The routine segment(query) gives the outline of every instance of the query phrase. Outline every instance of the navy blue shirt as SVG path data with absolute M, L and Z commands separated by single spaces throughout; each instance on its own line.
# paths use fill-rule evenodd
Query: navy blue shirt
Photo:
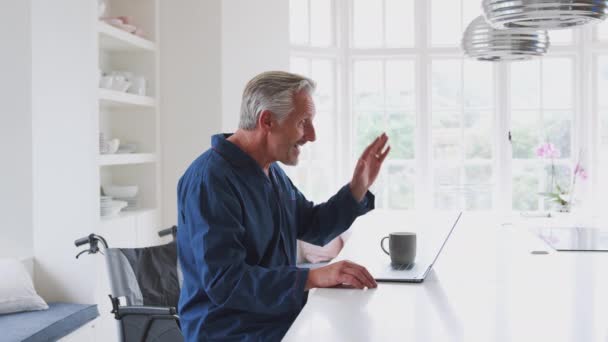
M 303 307 L 307 294 L 304 290 L 309 270 L 296 267 L 296 238 L 318 245 L 324 245 L 347 229 L 357 217 L 374 208 L 374 196 L 368 192 L 361 204 L 355 200 L 348 185 L 341 188 L 337 194 L 323 204 L 315 205 L 302 195 L 276 163 L 271 164 L 268 177 L 254 159 L 226 139 L 227 135 L 214 135 L 212 139 L 212 147 L 193 162 L 179 181 L 178 190 L 178 255 L 184 277 L 178 308 L 182 330 L 186 341 L 204 341 L 212 339 L 247 340 L 280 340 Z

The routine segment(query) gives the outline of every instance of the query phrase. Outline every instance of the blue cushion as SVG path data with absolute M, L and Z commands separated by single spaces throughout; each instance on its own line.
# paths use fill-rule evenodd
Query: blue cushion
M 69 334 L 88 322 L 100 315 L 96 305 L 89 305 L 65 303 L 48 303 L 49 310 L 24 312 L 0 315 L 0 341 L 4 342 L 23 341 L 31 342 L 48 341 L 54 341 Z

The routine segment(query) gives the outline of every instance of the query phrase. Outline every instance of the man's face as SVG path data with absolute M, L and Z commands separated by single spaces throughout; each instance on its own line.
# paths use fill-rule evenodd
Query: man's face
M 310 95 L 303 91 L 295 95 L 294 104 L 294 111 L 289 114 L 283 121 L 277 123 L 269 136 L 269 147 L 275 159 L 287 165 L 297 165 L 299 156 L 301 151 L 301 146 L 310 141 L 311 142 L 315 140 L 316 136 L 313 122 L 316 112 L 314 103 Z

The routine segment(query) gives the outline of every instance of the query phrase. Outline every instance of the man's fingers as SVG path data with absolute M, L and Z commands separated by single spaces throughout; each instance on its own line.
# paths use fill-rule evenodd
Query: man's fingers
M 355 268 L 347 267 L 346 266 L 343 270 L 344 273 L 351 276 L 359 282 L 365 287 L 371 288 L 374 287 L 373 285 L 367 277 L 359 270 Z
M 388 136 L 383 132 L 381 135 L 377 136 L 374 140 L 364 151 L 361 156 L 363 158 L 367 157 L 370 154 L 379 155 L 384 148 L 385 145 L 388 140 Z
M 386 149 L 380 156 L 379 158 L 378 158 L 381 163 L 382 163 L 390 151 L 391 149 L 390 144 Z
M 376 137 L 374 141 L 370 144 L 369 144 L 361 155 L 361 158 L 363 158 L 368 155 L 377 142 L 379 141 L 380 137 L 379 135 L 378 137 Z
M 376 283 L 374 278 L 373 277 L 368 271 L 366 268 L 358 264 L 349 261 L 345 261 L 349 266 L 350 267 L 357 269 L 366 279 L 368 283 L 374 287 L 375 287 Z
M 374 288 L 378 286 L 375 280 L 365 267 L 345 260 L 346 265 L 344 269 L 345 272 L 357 277 L 361 281 L 366 284 L 367 287 Z
M 345 274 L 342 274 L 340 278 L 340 282 L 348 284 L 353 286 L 359 289 L 363 289 L 365 286 L 358 278 L 352 275 L 344 273 Z
M 380 138 L 376 147 L 376 150 L 378 154 L 382 153 L 382 152 L 385 148 L 386 145 L 388 141 L 388 136 L 384 134 L 380 137 Z

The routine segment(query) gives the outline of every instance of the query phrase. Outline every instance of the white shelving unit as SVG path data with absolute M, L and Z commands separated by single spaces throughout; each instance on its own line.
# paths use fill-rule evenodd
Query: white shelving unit
M 102 185 L 137 185 L 138 189 L 136 209 L 122 211 L 117 215 L 109 217 L 98 217 L 98 227 L 96 232 L 104 237 L 112 247 L 133 247 L 150 246 L 162 243 L 157 233 L 161 228 L 160 207 L 160 141 L 159 134 L 160 112 L 158 102 L 160 95 L 158 9 L 160 0 L 106 0 L 107 6 L 105 17 L 129 16 L 135 26 L 143 29 L 145 38 L 140 37 L 93 18 L 96 22 L 99 58 L 98 65 L 100 73 L 121 72 L 144 77 L 146 81 L 146 91 L 144 96 L 102 88 L 95 84 L 98 96 L 97 131 L 103 134 L 106 139 L 119 139 L 121 143 L 136 144 L 136 152 L 126 154 L 102 154 L 96 149 L 99 176 L 99 190 L 95 193 L 98 203 Z M 115 341 L 117 334 L 115 321 L 111 315 L 103 314 L 97 328 L 99 341 Z M 98 281 L 95 296 L 101 312 L 107 313 L 111 310 L 107 297 L 109 281 L 102 276 Z
M 106 10 L 105 17 L 127 16 L 132 18 L 132 24 L 144 30 L 143 38 L 99 20 L 97 22 L 100 73 L 125 72 L 146 78 L 146 92 L 145 96 L 98 87 L 98 113 L 99 131 L 108 139 L 118 138 L 121 143 L 131 143 L 137 146 L 136 153 L 120 154 L 99 154 L 98 159 L 100 185 L 136 185 L 140 188 L 137 197 L 139 209 L 122 212 L 118 215 L 111 217 L 100 217 L 100 226 L 103 233 L 110 236 L 126 245 L 148 245 L 160 241 L 155 238 L 160 222 L 160 173 L 159 154 L 160 148 L 159 129 L 160 115 L 158 103 L 159 91 L 158 0 L 106 0 Z M 138 231 L 136 235 L 128 235 L 125 230 Z M 127 236 L 137 236 L 133 240 Z
M 152 52 L 156 51 L 156 44 L 152 41 L 139 37 L 110 25 L 104 22 L 98 22 L 99 41 L 100 49 L 107 51 L 150 51 Z
M 99 160 L 99 166 L 124 165 L 142 164 L 149 163 L 156 163 L 157 159 L 155 154 L 147 153 L 135 153 L 131 154 L 114 154 L 100 155 Z
M 99 97 L 100 105 L 109 108 L 117 108 L 124 107 L 122 108 L 139 107 L 156 107 L 156 101 L 154 98 L 147 96 L 143 96 L 126 93 L 113 90 L 100 88 L 99 91 Z
M 157 210 L 156 209 L 146 208 L 140 208 L 136 210 L 125 211 L 121 211 L 118 215 L 115 216 L 103 217 L 100 219 L 105 223 L 113 221 L 127 219 L 140 216 L 143 214 L 148 214 L 153 213 Z

